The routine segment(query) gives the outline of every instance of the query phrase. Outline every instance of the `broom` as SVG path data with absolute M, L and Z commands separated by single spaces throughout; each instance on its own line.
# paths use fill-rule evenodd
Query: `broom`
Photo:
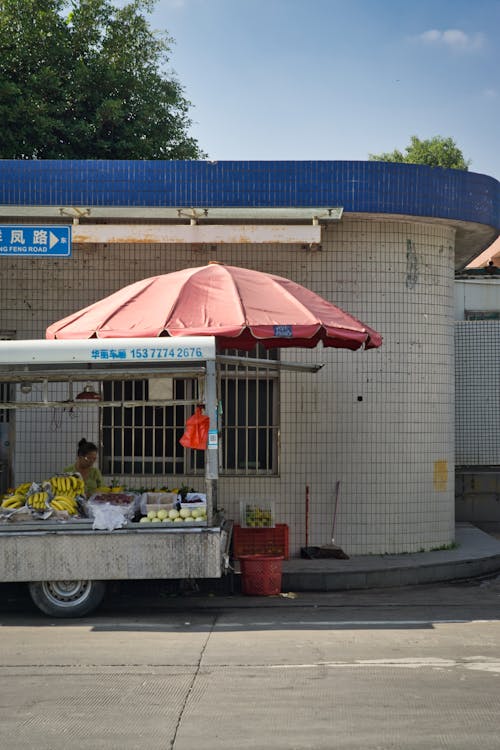
M 301 549 L 301 557 L 308 559 L 332 558 L 341 559 L 349 559 L 349 557 L 339 546 L 335 544 L 335 540 L 334 536 L 340 491 L 340 481 L 337 481 L 335 487 L 335 501 L 332 527 L 331 544 L 316 546 L 308 546 L 308 539 L 309 509 L 309 487 L 306 485 L 306 546 Z

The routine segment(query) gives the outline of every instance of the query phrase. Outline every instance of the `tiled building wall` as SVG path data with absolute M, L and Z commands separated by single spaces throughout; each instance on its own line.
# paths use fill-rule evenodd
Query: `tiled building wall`
M 454 231 L 436 224 L 343 216 L 343 220 L 324 231 L 322 252 L 307 252 L 296 247 L 235 245 L 200 251 L 183 246 L 75 246 L 72 259 L 0 258 L 0 329 L 16 331 L 16 338 L 40 338 L 50 323 L 141 278 L 182 268 L 203 265 L 212 259 L 291 277 L 353 314 L 384 334 L 382 349 L 356 352 L 328 349 L 282 351 L 283 359 L 326 363 L 318 374 L 285 373 L 281 385 L 281 458 L 279 478 L 221 478 L 219 485 L 220 502 L 229 517 L 237 518 L 240 497 L 271 497 L 276 503 L 278 521 L 290 524 L 290 551 L 295 556 L 305 541 L 305 486 L 310 486 L 309 544 L 331 542 L 335 482 L 341 482 L 335 539 L 349 554 L 413 551 L 449 544 L 454 535 L 453 344 L 453 281 Z M 94 437 L 92 425 L 77 423 L 82 417 L 66 414 L 64 426 L 55 421 L 50 440 L 46 440 L 47 425 L 30 426 L 19 419 L 17 479 L 30 469 L 30 451 L 47 454 L 47 469 L 70 462 L 80 436 Z

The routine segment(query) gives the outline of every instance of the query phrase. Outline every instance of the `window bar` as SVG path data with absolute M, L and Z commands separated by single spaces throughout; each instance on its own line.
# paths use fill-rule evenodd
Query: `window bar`
M 141 425 L 139 430 L 134 430 L 134 435 L 139 435 L 141 443 L 140 458 L 141 473 L 144 474 L 145 472 L 145 465 L 144 442 L 145 435 L 144 434 L 145 426 L 144 428 L 145 420 L 145 407 L 146 406 L 142 405 L 139 412 Z M 141 399 L 144 400 L 145 394 L 145 381 L 138 381 L 138 385 L 141 395 Z M 135 441 L 134 443 L 134 463 L 136 458 L 135 454 L 136 450 Z M 135 410 L 134 408 L 134 421 L 135 419 Z
M 220 455 L 223 455 L 223 466 L 228 467 L 228 447 L 229 441 L 226 434 L 227 428 L 224 419 L 226 414 L 223 414 L 220 421 L 220 431 L 223 438 L 222 450 L 220 450 Z M 225 410 L 227 410 L 228 399 L 227 395 L 228 389 L 228 383 L 227 378 L 223 377 L 226 369 L 223 365 L 221 371 L 220 386 L 222 403 L 226 405 Z
M 248 378 L 249 372 L 247 365 L 245 369 L 244 394 L 244 409 L 246 430 L 244 429 L 245 452 L 244 459 L 244 465 L 245 473 L 248 473 L 249 469 L 249 452 L 250 442 L 249 437 L 250 433 L 249 424 L 249 412 L 248 408 L 249 394 L 249 385 Z
M 255 396 L 257 416 L 256 417 L 255 434 L 256 446 L 255 450 L 256 458 L 256 470 L 265 469 L 266 467 L 266 458 L 261 441 L 262 430 L 265 430 L 265 422 L 261 422 L 260 413 L 261 405 L 263 398 L 260 381 L 256 381 L 255 386 L 256 395 Z
M 121 431 L 118 427 L 121 444 L 120 447 L 120 454 L 121 458 L 120 463 L 120 469 L 119 473 L 122 474 L 124 473 L 124 467 L 125 445 L 125 430 L 124 426 L 125 410 L 122 405 L 120 408 L 120 421 L 122 426 Z M 124 383 L 121 387 L 122 399 L 123 397 Z M 115 458 L 116 454 L 115 452 L 114 456 Z
M 240 436 L 239 411 L 240 387 L 240 380 L 236 378 L 235 387 L 235 452 L 235 469 L 238 470 L 240 465 L 239 434 Z
M 280 467 L 279 468 L 280 447 L 280 438 L 279 415 L 280 411 L 279 396 L 279 389 L 273 387 L 274 381 L 270 386 L 272 389 L 272 401 L 271 405 L 272 413 L 272 437 L 273 441 L 272 445 L 274 446 L 272 462 L 272 469 L 275 474 L 279 473 Z
M 136 407 L 131 407 L 130 422 L 130 449 L 129 447 L 131 463 L 132 471 L 134 471 L 135 467 L 135 419 Z M 132 400 L 136 395 L 136 382 L 132 381 L 131 385 L 132 391 Z

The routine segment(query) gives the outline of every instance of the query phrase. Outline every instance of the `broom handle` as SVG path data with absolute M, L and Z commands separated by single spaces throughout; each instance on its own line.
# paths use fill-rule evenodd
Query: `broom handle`
M 332 528 L 332 543 L 334 543 L 334 538 L 336 520 L 339 497 L 340 483 L 338 479 L 335 486 L 335 502 L 333 519 Z
M 305 492 L 305 544 L 306 548 L 308 547 L 309 531 L 309 485 L 306 485 Z

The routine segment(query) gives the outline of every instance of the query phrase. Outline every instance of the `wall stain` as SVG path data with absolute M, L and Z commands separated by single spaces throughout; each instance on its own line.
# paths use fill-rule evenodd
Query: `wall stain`
M 414 289 L 418 281 L 418 261 L 414 242 L 408 238 L 407 243 L 407 254 L 406 252 L 407 259 L 406 282 L 406 287 L 409 289 Z

